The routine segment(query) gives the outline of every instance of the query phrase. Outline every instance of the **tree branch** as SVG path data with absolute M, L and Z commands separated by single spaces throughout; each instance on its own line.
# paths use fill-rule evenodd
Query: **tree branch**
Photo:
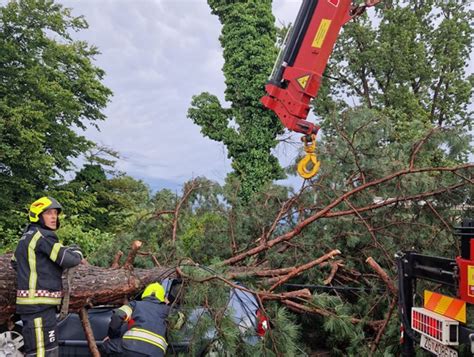
M 374 232 L 374 230 L 372 226 L 365 220 L 357 209 L 351 204 L 349 200 L 345 200 L 346 204 L 350 207 L 359 218 L 365 226 L 367 229 L 373 240 L 375 246 L 379 247 L 379 248 L 384 254 L 387 259 L 392 263 L 394 263 L 393 260 L 390 255 L 386 250 L 383 245 L 379 242 Z
M 184 193 L 182 198 L 178 202 L 176 206 L 174 211 L 172 234 L 172 242 L 175 243 L 176 241 L 179 213 L 180 211 L 182 206 L 192 192 L 200 187 L 200 185 L 195 181 L 197 180 L 193 180 L 190 186 Z
M 123 252 L 119 250 L 115 255 L 111 264 L 111 269 L 116 269 L 120 267 L 120 260 L 123 255 Z
M 136 240 L 134 241 L 133 242 L 130 251 L 127 257 L 124 265 L 123 268 L 129 270 L 133 268 L 133 263 L 138 251 L 141 247 L 143 243 L 140 241 Z
M 371 267 L 379 276 L 385 283 L 393 295 L 396 297 L 398 296 L 398 290 L 393 284 L 393 283 L 388 275 L 372 257 L 370 257 L 366 259 L 366 263 L 370 265 Z
M 256 291 L 237 284 L 227 279 L 217 275 L 213 275 L 206 278 L 201 279 L 197 279 L 190 276 L 186 274 L 182 271 L 180 267 L 176 267 L 176 271 L 179 276 L 195 282 L 202 283 L 207 282 L 213 280 L 218 280 L 223 282 L 233 288 L 237 289 L 259 296 L 263 300 L 281 300 L 293 298 L 297 298 L 307 300 L 311 299 L 312 295 L 309 289 L 304 289 L 281 293 L 277 294 L 264 291 Z
M 255 255 L 276 245 L 285 241 L 289 241 L 299 234 L 306 226 L 323 217 L 333 217 L 343 215 L 347 215 L 348 213 L 341 214 L 341 212 L 337 212 L 331 213 L 330 211 L 348 198 L 362 191 L 367 189 L 406 175 L 410 174 L 428 172 L 452 172 L 473 167 L 474 164 L 465 164 L 454 167 L 434 167 L 415 169 L 404 169 L 384 177 L 359 186 L 345 193 L 334 200 L 325 207 L 316 213 L 298 223 L 295 228 L 288 232 L 269 241 L 264 245 L 260 245 L 230 258 L 220 263 L 223 265 L 229 265 L 234 264 L 250 256 Z M 372 205 L 371 208 L 357 209 L 358 212 L 365 210 L 377 208 L 388 204 Z M 449 189 L 451 189 L 462 186 L 464 184 L 452 185 Z M 391 199 L 392 203 L 400 201 L 402 199 Z M 420 194 L 411 197 L 423 197 L 426 195 Z M 428 196 L 436 193 L 440 191 L 433 191 Z M 443 189 L 442 192 L 444 192 L 448 189 Z M 350 214 L 354 214 L 351 209 Z
M 366 206 L 354 209 L 358 212 L 363 212 L 403 202 L 417 200 L 437 195 L 461 187 L 465 185 L 464 183 L 460 183 L 441 189 L 437 190 L 409 196 L 398 198 L 392 198 L 388 199 L 376 204 Z M 329 218 L 355 214 L 354 210 L 346 210 L 344 211 L 332 212 L 327 214 L 324 218 Z
M 324 317 L 333 317 L 338 318 L 339 316 L 335 314 L 330 311 L 324 309 L 306 306 L 289 300 L 282 300 L 281 302 L 288 306 L 292 310 L 300 313 L 304 312 L 305 313 L 315 314 L 320 315 Z M 352 324 L 365 323 L 373 329 L 376 330 L 384 323 L 380 320 L 372 321 L 368 321 L 352 317 L 349 319 Z
M 371 347 L 371 352 L 374 353 L 380 341 L 391 318 L 394 310 L 397 305 L 397 298 L 393 298 L 391 303 L 389 309 L 387 316 L 379 330 L 372 346 Z
M 342 253 L 336 249 L 328 253 L 315 260 L 308 263 L 300 266 L 293 270 L 285 276 L 281 278 L 270 287 L 269 291 L 272 291 L 286 282 L 292 278 L 313 267 L 331 258 Z
M 410 169 L 414 169 L 414 163 L 416 156 L 426 141 L 432 136 L 434 132 L 439 130 L 439 128 L 432 128 L 423 139 L 418 142 L 415 147 L 411 155 L 410 160 Z
M 84 331 L 85 336 L 88 344 L 89 349 L 91 353 L 91 356 L 96 357 L 100 357 L 100 354 L 98 350 L 92 329 L 89 320 L 88 316 L 87 311 L 85 308 L 81 308 L 79 312 L 80 319 L 82 323 Z

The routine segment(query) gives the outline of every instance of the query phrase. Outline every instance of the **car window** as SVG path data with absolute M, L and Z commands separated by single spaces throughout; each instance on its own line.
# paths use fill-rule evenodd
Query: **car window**
M 230 294 L 230 298 L 228 308 L 232 311 L 231 316 L 235 323 L 238 324 L 242 331 L 256 326 L 256 313 L 259 308 L 258 302 L 255 296 L 248 292 L 238 289 L 232 288 Z
M 182 280 L 180 279 L 176 279 L 166 278 L 168 279 L 164 279 L 161 283 L 165 290 L 165 295 L 168 299 L 171 305 L 172 304 L 180 304 L 183 292 Z

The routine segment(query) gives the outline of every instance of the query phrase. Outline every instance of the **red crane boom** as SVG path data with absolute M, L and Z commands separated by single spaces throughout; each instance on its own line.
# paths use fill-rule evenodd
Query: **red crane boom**
M 265 87 L 267 94 L 261 100 L 264 106 L 274 111 L 285 127 L 290 130 L 309 135 L 318 133 L 319 127 L 306 120 L 310 107 L 310 101 L 317 95 L 321 82 L 322 76 L 342 26 L 347 22 L 364 11 L 366 7 L 375 5 L 379 0 L 366 1 L 363 6 L 352 6 L 352 0 L 304 0 L 299 11 L 296 21 L 292 28 L 285 46 L 278 59 L 269 82 Z

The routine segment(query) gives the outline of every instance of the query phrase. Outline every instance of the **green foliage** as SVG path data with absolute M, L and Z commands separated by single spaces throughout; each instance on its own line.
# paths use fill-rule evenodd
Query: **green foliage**
M 264 356 L 293 356 L 300 355 L 301 349 L 297 344 L 299 333 L 293 317 L 287 311 L 276 304 L 267 304 L 265 312 L 272 323 L 272 327 L 263 339 L 254 341 L 251 345 L 246 339 L 255 339 L 253 329 L 243 334 L 241 330 L 231 319 L 231 311 L 228 305 L 230 289 L 225 283 L 217 280 L 208 280 L 203 283 L 199 280 L 223 272 L 210 270 L 209 268 L 181 265 L 181 269 L 194 280 L 187 280 L 183 289 L 180 313 L 184 313 L 187 317 L 190 324 L 185 325 L 183 329 L 179 330 L 172 328 L 179 318 L 177 312 L 169 318 L 171 328 L 169 332 L 171 340 L 178 340 L 184 335 L 191 336 L 191 354 L 195 354 L 204 350 L 208 352 L 215 352 L 219 355 L 234 356 L 232 355 L 247 356 L 266 355 Z
M 70 35 L 70 31 L 78 31 L 88 28 L 84 18 L 71 16 L 71 11 L 49 0 L 19 0 L 8 2 L 0 8 L 0 177 L 0 225 L 7 234 L 18 235 L 19 222 L 15 217 L 16 212 L 25 210 L 26 206 L 56 183 L 61 174 L 72 167 L 71 159 L 78 157 L 94 145 L 78 133 L 78 128 L 83 129 L 105 118 L 102 112 L 112 92 L 101 83 L 105 72 L 93 65 L 93 58 L 98 54 L 98 50 L 81 41 L 74 41 Z
M 78 244 L 81 248 L 83 252 L 85 257 L 87 257 L 98 250 L 103 245 L 113 240 L 114 236 L 113 234 L 96 229 L 92 229 L 85 231 L 83 229 L 80 225 L 73 221 L 68 223 L 58 230 L 58 235 L 61 239 L 62 243 L 66 245 L 74 244 Z M 91 259 L 90 263 L 95 263 Z
M 180 244 L 182 248 L 182 255 L 189 257 L 195 261 L 201 262 L 205 264 L 211 263 L 211 260 L 218 256 L 227 256 L 231 253 L 227 241 L 227 224 L 226 219 L 219 214 L 210 212 L 205 212 L 204 214 L 192 217 L 185 223 L 186 227 L 184 231 L 180 236 Z
M 392 139 L 408 141 L 419 138 L 433 123 L 442 126 L 471 126 L 472 113 L 468 106 L 471 98 L 474 79 L 472 74 L 466 74 L 466 64 L 472 49 L 473 28 L 470 24 L 473 12 L 468 2 L 432 0 L 427 2 L 413 1 L 393 1 L 378 9 L 377 16 L 365 16 L 347 24 L 337 43 L 330 61 L 329 71 L 330 77 L 325 79 L 322 92 L 315 102 L 319 114 L 326 115 L 338 105 L 333 102 L 340 100 L 341 95 L 349 96 L 371 108 L 375 108 L 389 116 L 396 130 Z
M 213 140 L 221 142 L 225 145 L 232 160 L 232 167 L 237 178 L 241 180 L 240 195 L 245 201 L 249 201 L 252 195 L 262 189 L 264 185 L 275 179 L 281 178 L 283 174 L 277 160 L 271 153 L 271 149 L 277 145 L 276 135 L 281 133 L 282 127 L 275 115 L 263 108 L 259 101 L 264 93 L 263 89 L 271 70 L 276 54 L 275 40 L 276 34 L 270 0 L 242 0 L 229 2 L 210 0 L 208 2 L 213 14 L 217 15 L 223 26 L 220 41 L 224 51 L 224 74 L 226 81 L 225 100 L 231 103 L 231 108 L 223 108 L 218 98 L 210 93 L 202 93 L 194 97 L 187 115 L 194 123 L 200 126 L 203 134 Z
M 271 322 L 271 328 L 265 335 L 263 343 L 257 346 L 257 351 L 259 355 L 272 356 L 278 356 L 282 355 L 287 356 L 297 356 L 302 354 L 302 347 L 298 340 L 300 333 L 298 326 L 295 323 L 295 318 L 287 310 L 276 304 L 268 304 L 266 311 Z
M 472 151 L 470 129 L 472 115 L 468 106 L 474 80 L 464 67 L 472 48 L 471 13 L 464 2 L 444 1 L 391 1 L 377 11 L 377 17 L 363 17 L 346 25 L 331 60 L 330 67 L 316 102 L 317 113 L 322 115 L 323 136 L 318 146 L 322 167 L 316 178 L 306 181 L 302 191 L 295 194 L 292 189 L 270 183 L 283 174 L 271 152 L 282 129 L 275 116 L 261 107 L 259 101 L 276 53 L 275 36 L 283 37 L 284 28 L 276 35 L 270 0 L 207 1 L 223 25 L 220 41 L 224 49 L 227 109 L 213 94 L 203 93 L 194 97 L 187 116 L 201 127 L 203 135 L 226 145 L 234 170 L 222 186 L 200 176 L 185 183 L 181 192 L 163 190 L 153 193 L 146 184 L 113 169 L 118 152 L 95 145 L 78 134 L 78 129 L 105 119 L 101 112 L 111 93 L 100 82 L 104 73 L 91 63 L 97 49 L 71 39 L 68 33 L 88 27 L 84 19 L 72 17 L 70 11 L 50 1 L 14 0 L 0 8 L 0 188 L 0 219 L 1 253 L 13 248 L 25 223 L 28 204 L 43 193 L 54 196 L 65 206 L 58 235 L 64 243 L 80 243 L 91 263 L 108 267 L 116 250 L 128 251 L 132 240 L 141 240 L 148 255 L 137 256 L 136 267 L 153 267 L 152 254 L 164 266 L 182 265 L 187 258 L 215 269 L 181 267 L 196 280 L 223 273 L 221 261 L 288 232 L 341 196 L 374 180 L 381 181 L 346 198 L 320 219 L 302 229 L 294 239 L 247 259 L 244 264 L 277 269 L 307 263 L 336 248 L 342 250 L 342 263 L 330 283 L 324 282 L 331 273 L 332 266 L 318 266 L 290 280 L 295 283 L 352 287 L 356 290 L 320 294 L 316 289 L 306 307 L 321 309 L 324 316 L 304 314 L 297 317 L 272 301 L 264 306 L 273 326 L 262 341 L 253 347 L 243 342 L 238 330 L 225 313 L 230 288 L 216 279 L 203 283 L 186 281 L 182 311 L 189 313 L 196 307 L 206 307 L 192 330 L 192 353 L 212 347 L 220 354 L 242 355 L 295 356 L 327 349 L 334 355 L 370 355 L 369 346 L 377 335 L 368 322 L 384 320 L 390 303 L 386 287 L 365 264 L 370 255 L 394 278 L 396 274 L 393 255 L 396 251 L 414 248 L 427 254 L 454 257 L 457 247 L 449 227 L 457 225 L 462 217 L 473 216 L 472 201 L 474 187 L 464 184 L 472 179 L 472 169 L 460 170 L 454 175 L 448 171 L 427 171 L 384 179 L 414 164 L 412 168 L 448 167 L 467 162 Z M 392 317 L 375 355 L 398 355 L 398 321 Z M 216 333 L 212 346 L 202 344 L 202 337 L 212 328 Z M 83 156 L 86 164 L 75 171 L 70 159 Z M 60 175 L 67 172 L 73 179 L 65 183 Z M 251 277 L 245 284 L 260 287 Z M 375 206 L 387 200 L 395 201 L 382 207 Z
M 338 297 L 325 294 L 314 295 L 313 302 L 316 306 L 331 310 L 334 314 L 323 319 L 322 324 L 323 334 L 328 337 L 324 341 L 326 348 L 331 350 L 333 356 L 342 356 L 349 355 L 353 356 L 362 355 L 370 355 L 369 349 L 362 347 L 365 337 L 361 324 L 355 325 L 349 320 L 353 313 L 351 306 L 343 301 Z

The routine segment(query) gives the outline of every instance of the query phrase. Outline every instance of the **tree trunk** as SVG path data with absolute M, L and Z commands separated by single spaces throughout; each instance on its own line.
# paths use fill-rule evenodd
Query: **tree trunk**
M 90 265 L 79 265 L 74 274 L 72 280 L 70 296 L 69 310 L 77 312 L 84 306 L 107 304 L 115 303 L 120 304 L 123 298 L 134 294 L 141 290 L 148 284 L 155 281 L 159 281 L 167 277 L 176 277 L 175 268 L 130 269 L 132 270 L 120 268 L 116 269 L 99 267 Z M 16 278 L 14 270 L 10 266 L 11 253 L 0 256 L 0 324 L 4 324 L 15 311 L 16 283 Z

